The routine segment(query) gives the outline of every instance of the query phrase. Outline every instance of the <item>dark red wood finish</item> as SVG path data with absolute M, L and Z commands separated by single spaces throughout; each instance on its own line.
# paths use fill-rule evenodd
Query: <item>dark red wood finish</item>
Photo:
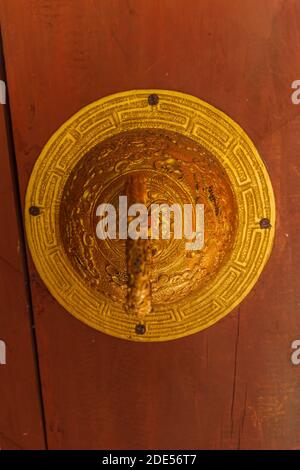
M 1 0 L 1 19 L 22 203 L 30 173 L 43 146 L 60 124 L 86 104 L 110 93 L 137 88 L 160 88 L 180 90 L 198 96 L 226 112 L 247 131 L 267 164 L 276 194 L 278 224 L 276 241 L 272 256 L 257 285 L 239 308 L 210 329 L 187 338 L 160 344 L 136 344 L 116 339 L 92 330 L 64 311 L 50 295 L 30 263 L 30 270 L 49 447 L 62 449 L 127 448 L 194 448 L 207 449 L 300 448 L 300 369 L 290 363 L 291 342 L 300 337 L 300 246 L 299 242 L 300 206 L 300 108 L 291 103 L 291 82 L 300 77 L 300 3 L 295 0 L 50 0 Z

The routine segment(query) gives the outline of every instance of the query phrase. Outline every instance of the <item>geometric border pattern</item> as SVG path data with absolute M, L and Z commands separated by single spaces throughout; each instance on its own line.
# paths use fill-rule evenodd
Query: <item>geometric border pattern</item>
M 275 231 L 275 202 L 271 183 L 266 169 L 254 145 L 243 129 L 224 113 L 207 103 L 193 96 L 173 91 L 151 89 L 127 91 L 108 96 L 86 106 L 61 126 L 48 141 L 36 162 L 27 188 L 25 207 L 25 221 L 28 244 L 37 270 L 50 292 L 65 309 L 81 321 L 97 330 L 120 338 L 142 342 L 171 340 L 197 332 L 211 326 L 227 314 L 242 301 L 255 284 L 271 253 Z M 218 273 L 203 289 L 186 300 L 161 306 L 144 319 L 147 326 L 145 335 L 137 335 L 135 331 L 136 319 L 126 314 L 121 305 L 100 297 L 90 290 L 72 267 L 65 253 L 60 239 L 58 215 L 63 189 L 70 173 L 79 160 L 94 146 L 101 141 L 118 133 L 139 128 L 154 128 L 174 131 L 196 141 L 213 153 L 227 173 L 236 199 L 238 210 L 238 224 L 235 244 L 230 257 Z M 148 104 L 148 96 L 154 93 L 159 96 L 159 103 L 153 107 Z M 262 230 L 259 221 L 267 217 L 271 223 L 271 228 Z M 40 214 L 34 217 L 28 213 L 30 206 L 39 206 Z

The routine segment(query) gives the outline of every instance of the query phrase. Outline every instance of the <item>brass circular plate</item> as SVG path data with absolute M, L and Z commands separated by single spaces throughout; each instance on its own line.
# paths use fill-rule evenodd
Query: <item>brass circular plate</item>
M 26 193 L 25 220 L 28 243 L 36 268 L 52 295 L 74 316 L 95 329 L 120 338 L 137 341 L 165 341 L 192 334 L 210 326 L 226 315 L 242 301 L 255 284 L 271 252 L 275 228 L 275 207 L 273 191 L 267 171 L 253 144 L 244 131 L 231 119 L 219 110 L 195 97 L 178 92 L 162 90 L 135 90 L 108 96 L 85 107 L 60 127 L 45 146 L 34 167 Z M 125 242 L 117 240 L 95 240 L 95 208 L 101 202 L 117 202 L 118 195 L 122 193 L 127 176 L 135 172 L 146 176 L 151 201 L 174 203 L 202 202 L 205 208 L 205 248 L 199 252 L 187 253 L 184 249 L 182 240 L 158 241 L 155 245 L 151 278 L 154 311 L 146 316 L 142 335 L 136 327 L 137 319 L 127 313 L 124 304 L 126 297 Z

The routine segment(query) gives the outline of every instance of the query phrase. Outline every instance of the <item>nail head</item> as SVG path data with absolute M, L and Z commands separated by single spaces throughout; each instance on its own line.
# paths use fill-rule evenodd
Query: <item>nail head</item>
M 159 100 L 159 98 L 157 94 L 152 94 L 148 96 L 148 101 L 149 105 L 153 106 L 158 104 Z
M 137 324 L 135 328 L 135 330 L 136 334 L 141 335 L 145 334 L 146 330 L 146 329 L 145 325 L 141 324 Z
M 40 208 L 36 206 L 31 206 L 29 209 L 29 211 L 30 215 L 35 216 L 39 215 L 40 213 Z
M 263 229 L 267 229 L 271 227 L 271 224 L 269 219 L 267 218 L 262 218 L 260 221 L 260 227 Z

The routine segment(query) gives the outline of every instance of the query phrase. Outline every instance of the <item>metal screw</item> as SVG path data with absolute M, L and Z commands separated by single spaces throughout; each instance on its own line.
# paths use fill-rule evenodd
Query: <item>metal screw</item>
M 152 94 L 148 96 L 148 101 L 149 105 L 153 106 L 158 104 L 159 100 L 159 98 L 157 94 Z
M 145 334 L 146 330 L 146 329 L 145 325 L 141 324 L 137 324 L 135 327 L 135 330 L 136 334 L 141 335 Z
M 40 213 L 40 208 L 36 206 L 31 206 L 29 209 L 29 211 L 30 215 L 34 216 L 38 216 Z
M 265 229 L 271 228 L 272 225 L 271 224 L 269 219 L 267 218 L 262 218 L 260 221 L 260 228 Z

